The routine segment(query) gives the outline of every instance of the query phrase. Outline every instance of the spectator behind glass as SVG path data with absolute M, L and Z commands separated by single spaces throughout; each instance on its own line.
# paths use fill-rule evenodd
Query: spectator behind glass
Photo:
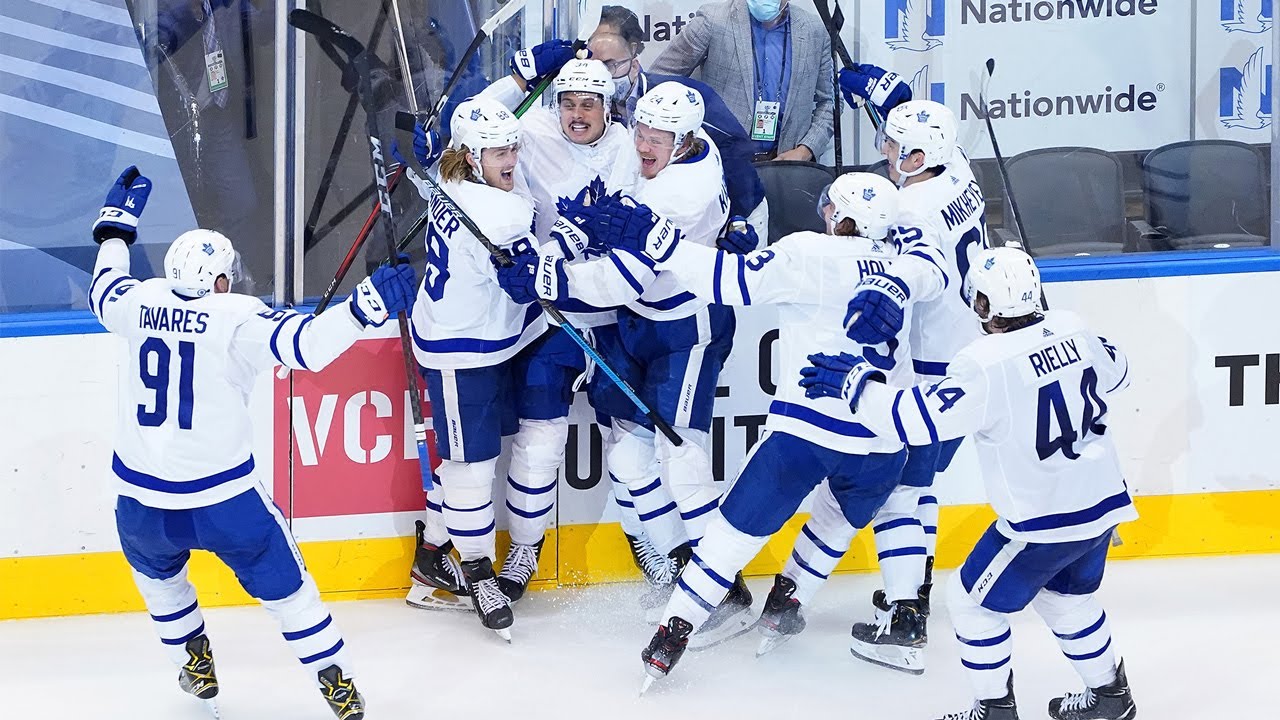
M 615 91 L 612 103 L 613 118 L 629 126 L 636 102 L 649 88 L 667 81 L 676 81 L 698 90 L 703 97 L 705 105 L 704 130 L 720 150 L 730 204 L 730 214 L 747 217 L 759 233 L 767 231 L 767 206 L 764 202 L 764 188 L 752 164 L 754 145 L 733 113 L 712 87 L 700 81 L 681 76 L 660 75 L 643 71 L 639 58 L 644 48 L 643 40 L 644 34 L 636 15 L 624 6 L 604 6 L 599 25 L 588 42 L 593 57 L 602 61 L 614 77 Z
M 696 16 L 670 43 L 653 64 L 654 73 L 689 75 L 700 66 L 703 81 L 715 88 L 742 125 L 750 130 L 757 159 L 814 160 L 827 150 L 833 135 L 833 71 L 829 36 L 816 15 L 798 8 L 790 8 L 787 0 L 727 0 L 703 5 Z

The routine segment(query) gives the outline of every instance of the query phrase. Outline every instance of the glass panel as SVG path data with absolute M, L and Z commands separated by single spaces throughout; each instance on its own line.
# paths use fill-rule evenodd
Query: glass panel
M 357 83 L 354 74 L 343 69 L 346 60 L 339 53 L 326 53 L 312 38 L 308 38 L 305 85 L 304 241 L 304 296 L 313 303 L 327 288 L 341 262 L 375 208 L 371 166 L 367 148 L 365 112 L 352 93 Z M 399 0 L 415 97 L 422 112 L 435 104 L 443 86 L 482 23 L 499 8 L 495 0 L 446 0 L 427 3 L 417 0 Z M 378 110 L 379 132 L 387 149 L 394 140 L 412 166 L 412 133 L 395 130 L 395 111 L 411 111 L 396 26 L 389 13 L 394 4 L 384 3 L 380 12 L 370 12 L 369 6 L 326 5 L 325 15 L 376 51 L 374 101 Z M 469 61 L 442 114 L 439 130 L 447 137 L 449 115 L 457 104 L 508 72 L 508 58 L 522 43 L 525 9 L 503 24 Z M 336 294 L 341 297 L 388 255 L 382 227 L 375 227 Z M 398 239 L 426 206 L 408 181 L 396 185 L 392 194 Z M 409 244 L 409 251 L 419 268 L 426 252 L 420 240 Z
M 148 278 L 160 272 L 165 247 L 177 235 L 198 225 L 227 233 L 242 254 L 246 277 L 235 289 L 259 295 L 270 293 L 272 253 L 272 129 L 273 38 L 272 2 L 241 0 L 139 0 L 65 4 L 8 0 L 0 6 L 0 138 L 0 159 L 11 171 L 0 177 L 0 311 L 33 311 L 83 308 L 96 249 L 89 231 L 108 189 L 121 169 L 135 163 L 154 183 L 134 250 L 133 273 Z M 209 64 L 217 71 L 211 85 Z

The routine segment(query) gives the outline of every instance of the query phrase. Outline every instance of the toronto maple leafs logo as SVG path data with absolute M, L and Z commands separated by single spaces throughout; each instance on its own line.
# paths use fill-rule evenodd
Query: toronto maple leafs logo
M 689 102 L 695 105 L 698 104 L 698 98 L 696 94 L 691 89 L 687 93 L 687 98 Z
M 917 118 L 918 122 L 922 124 L 927 123 L 930 117 L 930 113 L 926 111 L 922 111 L 917 114 Z
M 207 242 L 202 245 L 202 250 L 205 254 L 211 256 L 215 254 L 215 250 L 212 244 Z
M 470 115 L 470 121 L 478 121 L 482 115 L 482 111 L 477 108 L 473 109 Z
M 876 195 L 875 189 L 870 188 L 865 188 L 862 194 L 864 201 L 871 201 Z
M 1221 26 L 1228 32 L 1241 32 L 1251 34 L 1260 34 L 1270 32 L 1273 25 L 1273 0 L 1223 0 L 1221 4 L 1220 13 Z
M 984 270 L 991 270 L 995 264 L 996 260 L 993 256 L 987 259 L 984 265 Z

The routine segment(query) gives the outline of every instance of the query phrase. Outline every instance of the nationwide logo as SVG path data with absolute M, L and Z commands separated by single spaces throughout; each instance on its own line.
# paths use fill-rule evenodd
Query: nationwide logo
M 1220 18 L 1222 27 L 1229 32 L 1242 32 L 1252 34 L 1259 34 L 1269 32 L 1273 25 L 1273 0 L 1220 0 Z
M 943 44 L 941 39 L 945 33 L 945 0 L 885 0 L 885 42 L 892 50 L 905 50 L 915 52 L 926 52 Z
M 988 99 L 988 112 L 991 119 L 1011 118 L 1058 117 L 1101 115 L 1116 113 L 1149 112 L 1156 109 L 1160 93 L 1167 89 L 1163 83 L 1155 85 L 1155 91 L 1139 91 L 1134 83 L 1118 89 L 1109 84 L 1099 93 L 1068 94 L 1052 96 L 1034 94 L 1031 90 L 1014 92 L 1003 98 Z M 985 119 L 978 95 L 961 93 L 961 119 Z
M 1074 20 L 1079 19 L 1113 18 L 1155 15 L 1159 8 L 1159 0 L 961 0 L 961 24 L 993 24 Z
M 1242 68 L 1230 67 L 1221 68 L 1219 77 L 1220 89 L 1219 118 L 1225 128 L 1260 129 L 1269 127 L 1271 123 L 1272 82 L 1271 64 L 1265 61 L 1265 47 L 1260 47 L 1252 53 Z
M 941 82 L 930 82 L 930 66 L 926 64 L 920 68 L 908 82 L 914 99 L 928 99 L 945 105 L 945 84 Z

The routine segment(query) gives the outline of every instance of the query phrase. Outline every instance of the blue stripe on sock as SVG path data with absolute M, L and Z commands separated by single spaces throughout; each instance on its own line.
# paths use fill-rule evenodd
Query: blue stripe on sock
M 318 633 L 328 627 L 332 622 L 331 615 L 327 615 L 322 621 L 311 627 L 304 630 L 293 632 L 287 632 L 281 633 L 286 641 L 293 641 L 300 640 Z
M 648 513 L 640 513 L 638 516 L 641 521 L 648 521 L 666 514 L 675 510 L 677 509 L 676 503 L 672 502 L 664 506 Z
M 719 498 L 718 498 L 688 513 L 682 512 L 680 513 L 683 520 L 691 520 L 714 510 L 718 507 Z
M 704 572 L 714 581 L 723 587 L 727 590 L 732 588 L 733 582 L 726 579 L 713 570 L 695 553 L 692 555 L 691 562 Z
M 197 628 L 180 638 L 174 639 L 162 638 L 162 642 L 167 645 L 173 645 L 177 646 L 184 645 L 192 639 L 204 633 L 205 629 L 205 624 L 202 622 Z
M 878 560 L 884 560 L 889 558 L 916 555 L 928 555 L 925 547 L 913 546 L 884 551 L 878 554 Z
M 496 527 L 495 522 L 491 522 L 485 528 L 477 530 L 461 530 L 450 527 L 446 528 L 450 535 L 462 537 L 482 537 L 494 531 Z
M 1106 619 L 1105 611 L 1103 612 L 1095 623 L 1084 629 L 1076 632 L 1063 635 L 1063 634 L 1054 633 L 1057 637 L 1063 640 L 1079 640 L 1092 634 L 1102 627 Z
M 198 605 L 198 601 L 193 601 L 189 606 L 173 613 L 159 616 L 151 615 L 152 619 L 157 622 L 171 622 L 186 616 L 197 609 Z
M 1094 652 L 1078 655 L 1074 655 L 1064 652 L 1064 654 L 1069 660 L 1076 661 L 1081 661 L 1094 659 L 1105 653 L 1109 648 L 1112 640 L 1108 638 L 1107 642 L 1098 650 Z
M 636 490 L 629 490 L 632 498 L 647 494 L 660 486 L 661 482 L 661 478 L 655 478 L 651 483 L 640 489 Z
M 903 517 L 873 526 L 873 532 L 878 533 L 904 526 L 921 526 L 922 524 L 919 520 L 909 517 Z
M 524 518 L 535 519 L 543 516 L 550 512 L 552 508 L 550 505 L 538 511 L 526 511 L 515 507 L 508 501 L 506 504 L 507 509 L 511 512 Z
M 683 590 L 699 605 L 708 612 L 713 612 L 715 608 L 714 604 L 709 603 L 685 583 L 682 577 L 677 582 L 678 587 Z
M 538 488 L 529 487 L 518 483 L 508 475 L 507 481 L 510 486 L 515 489 L 526 494 L 533 495 L 544 494 L 554 489 L 556 485 L 554 481 L 550 484 L 546 486 Z
M 336 644 L 327 650 L 317 654 L 303 658 L 300 658 L 300 662 L 304 664 L 309 664 L 329 658 L 336 654 L 343 648 L 344 644 L 343 640 L 339 639 Z
M 843 552 L 837 551 L 824 544 L 809 528 L 806 523 L 802 528 L 802 533 L 820 550 L 824 553 L 833 558 L 838 559 L 843 556 Z
M 800 568 L 821 579 L 826 580 L 829 576 L 821 573 L 817 571 L 804 562 L 797 553 L 793 552 L 791 557 Z
M 975 647 L 989 647 L 997 645 L 1010 639 L 1012 630 L 1008 629 L 1003 633 L 996 637 L 976 640 L 968 639 L 956 634 L 956 638 L 962 643 L 968 646 Z
M 1010 662 L 1011 656 L 994 663 L 977 663 L 966 660 L 962 658 L 961 661 L 963 666 L 969 669 L 981 671 L 986 670 L 995 670 L 1004 666 Z

